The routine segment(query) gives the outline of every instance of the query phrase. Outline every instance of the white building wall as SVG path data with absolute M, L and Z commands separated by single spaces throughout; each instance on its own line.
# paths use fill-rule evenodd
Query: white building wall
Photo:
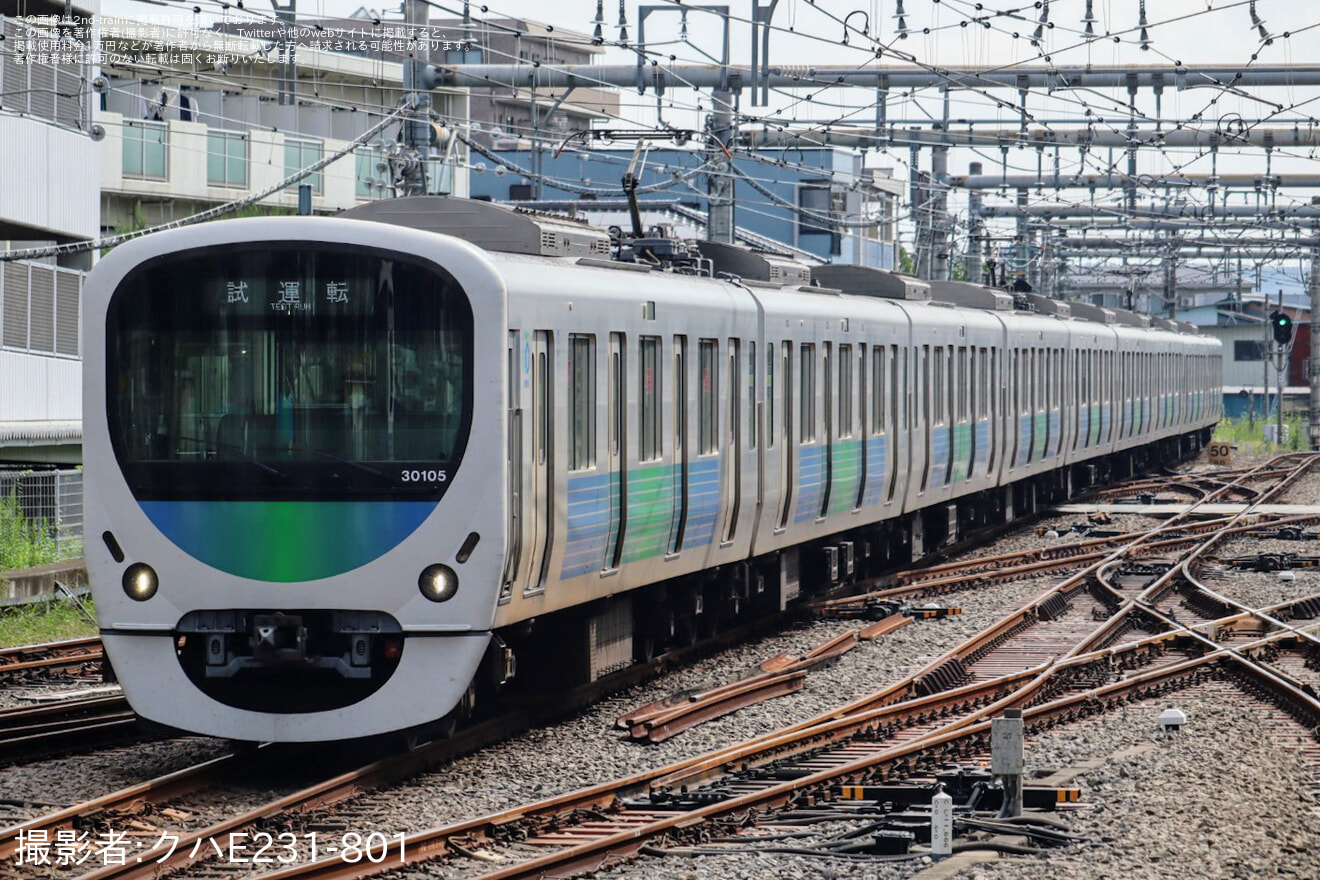
M 0 220 L 32 228 L 34 239 L 41 232 L 76 238 L 95 238 L 99 228 L 100 205 L 95 180 L 86 170 L 95 167 L 97 145 L 87 134 L 53 125 L 36 118 L 0 114 L 0 143 L 5 160 L 5 179 L 0 188 Z
M 0 384 L 0 412 L 5 422 L 53 421 L 80 421 L 82 417 L 81 392 L 81 360 L 18 353 L 0 350 L 0 374 L 6 378 Z

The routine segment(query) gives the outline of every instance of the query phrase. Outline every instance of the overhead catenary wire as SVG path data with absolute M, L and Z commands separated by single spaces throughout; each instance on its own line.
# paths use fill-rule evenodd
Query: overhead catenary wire
M 261 191 L 176 220 L 143 229 L 115 235 L 65 244 L 0 252 L 0 261 L 43 259 L 110 247 L 157 232 L 179 228 L 222 217 L 249 207 L 315 173 L 329 164 L 350 153 L 408 111 L 408 107 L 402 107 L 369 128 L 342 148 L 314 163 L 299 170 Z

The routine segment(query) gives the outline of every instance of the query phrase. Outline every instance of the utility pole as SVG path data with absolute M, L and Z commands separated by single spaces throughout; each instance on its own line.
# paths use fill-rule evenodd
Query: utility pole
M 1268 421 L 1269 413 L 1269 370 L 1273 356 L 1273 346 L 1272 331 L 1266 310 L 1269 306 L 1269 299 L 1262 286 L 1262 264 L 1258 262 L 1256 268 L 1256 287 L 1262 296 L 1261 315 L 1264 338 L 1262 351 L 1263 369 L 1262 392 L 1262 427 Z
M 708 216 L 707 239 L 716 242 L 733 243 L 736 219 L 735 212 L 733 163 L 727 148 L 734 138 L 733 94 L 727 83 L 712 92 L 712 111 L 708 120 L 708 140 L 706 159 L 712 169 L 707 175 Z
M 297 0 L 290 0 L 282 6 L 277 0 L 270 0 L 278 22 L 278 31 L 277 54 L 279 66 L 278 105 L 292 105 L 296 103 L 296 66 L 295 57 L 297 41 L 296 37 L 297 27 L 296 22 Z
M 951 274 L 948 228 L 948 147 L 937 147 L 932 150 L 931 190 L 929 197 L 931 208 L 931 238 L 930 242 L 931 266 L 930 279 L 949 281 Z
M 402 194 L 406 196 L 426 194 L 426 161 L 432 132 L 431 117 L 433 106 L 431 91 L 426 86 L 430 57 L 429 5 L 423 0 L 404 0 L 405 23 L 408 28 L 412 51 L 402 70 L 403 82 L 410 108 L 404 123 L 405 143 L 408 151 L 396 176 L 400 181 Z
M 1308 424 L 1310 447 L 1314 450 L 1320 450 L 1320 249 L 1313 249 L 1308 284 L 1308 290 L 1310 301 L 1310 328 L 1311 332 L 1308 369 L 1308 378 L 1310 389 L 1310 410 Z
M 1283 441 L 1283 407 L 1285 380 L 1288 365 L 1288 361 L 1291 344 L 1279 344 L 1276 363 L 1277 389 L 1276 406 L 1277 410 L 1276 429 L 1276 443 L 1282 445 Z M 1283 312 L 1283 291 L 1280 287 L 1278 294 L 1278 311 Z
M 969 193 L 969 245 L 965 263 L 967 280 L 973 283 L 983 283 L 982 240 L 983 228 L 982 209 L 983 201 L 980 191 Z M 974 162 L 969 165 L 969 173 L 975 175 L 982 173 L 982 164 Z

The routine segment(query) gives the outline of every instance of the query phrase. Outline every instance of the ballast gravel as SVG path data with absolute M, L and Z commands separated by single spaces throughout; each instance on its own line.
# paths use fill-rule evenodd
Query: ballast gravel
M 1086 808 L 1061 816 L 1084 841 L 1035 856 L 1003 856 L 956 871 L 958 880 L 1162 880 L 1181 877 L 1214 880 L 1320 877 L 1320 819 L 1313 793 L 1315 768 L 1304 764 L 1296 750 L 1295 731 L 1228 682 L 1215 682 L 1131 705 L 1123 710 L 1026 741 L 1027 778 L 1099 758 L 1100 766 L 1077 778 Z M 600 880 L 751 880 L 757 878 L 892 880 L 922 876 L 928 861 L 894 864 L 806 856 L 733 853 L 727 855 L 646 857 L 593 876 Z M 1177 736 L 1163 736 L 1156 723 L 1159 712 L 1172 705 L 1184 710 L 1189 722 Z

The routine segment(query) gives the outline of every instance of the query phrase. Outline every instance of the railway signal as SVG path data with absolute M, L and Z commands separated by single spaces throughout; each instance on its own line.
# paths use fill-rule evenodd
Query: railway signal
M 1285 312 L 1277 310 L 1270 314 L 1270 322 L 1275 342 L 1282 346 L 1290 345 L 1294 331 L 1293 324 L 1293 319 Z

